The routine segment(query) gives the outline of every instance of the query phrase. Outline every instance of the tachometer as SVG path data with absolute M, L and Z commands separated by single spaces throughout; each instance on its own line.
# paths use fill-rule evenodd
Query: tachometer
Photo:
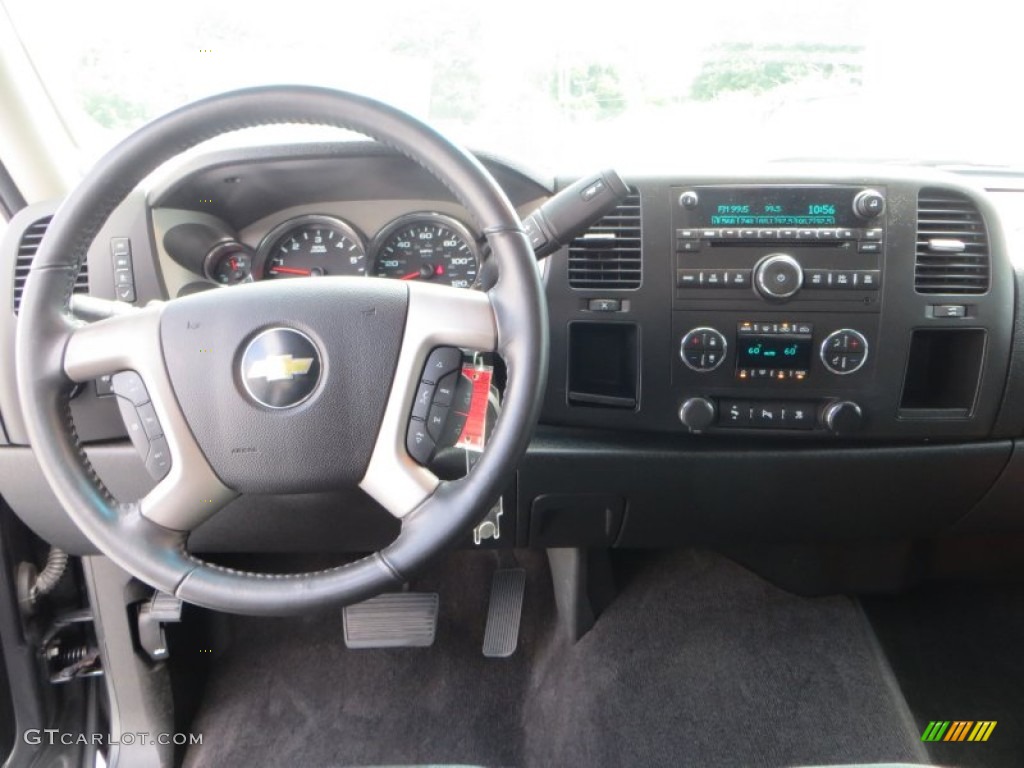
M 260 253 L 264 260 L 263 275 L 265 279 L 335 275 L 362 276 L 366 274 L 366 251 L 361 237 L 352 226 L 339 219 L 327 216 L 311 215 L 300 217 L 284 222 L 269 233 L 261 244 Z
M 417 213 L 397 219 L 389 225 L 378 235 L 374 249 L 375 259 L 372 273 L 377 276 L 407 280 L 424 280 L 464 288 L 470 288 L 477 280 L 479 268 L 479 251 L 474 238 L 467 228 L 455 219 L 435 213 Z

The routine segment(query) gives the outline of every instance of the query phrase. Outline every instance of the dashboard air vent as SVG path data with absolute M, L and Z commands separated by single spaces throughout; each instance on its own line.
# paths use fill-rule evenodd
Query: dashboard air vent
M 36 221 L 27 227 L 22 234 L 18 247 L 15 268 L 13 301 L 14 313 L 18 314 L 26 281 L 35 255 L 52 217 L 48 216 Z M 74 289 L 74 293 L 87 294 L 89 289 L 87 264 L 83 263 L 82 268 L 76 278 Z
M 966 196 L 949 190 L 935 189 L 922 189 L 919 194 L 916 247 L 915 286 L 917 292 L 923 294 L 982 294 L 988 290 L 990 273 L 989 247 L 985 223 L 976 205 Z
M 570 287 L 580 289 L 635 289 L 640 287 L 642 270 L 641 213 L 640 196 L 636 190 L 631 190 L 630 194 L 612 211 L 590 227 L 587 232 L 573 240 L 569 246 L 568 269 Z

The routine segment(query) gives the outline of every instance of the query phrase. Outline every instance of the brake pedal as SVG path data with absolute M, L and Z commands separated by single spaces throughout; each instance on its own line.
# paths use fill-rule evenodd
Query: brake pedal
M 517 647 L 525 592 L 526 576 L 525 569 L 518 568 L 496 570 L 493 577 L 483 645 L 483 656 L 490 658 L 507 658 L 514 654 Z
M 433 644 L 436 632 L 439 598 L 437 593 L 386 593 L 343 609 L 344 641 L 349 649 L 372 649 L 418 647 L 428 647 Z

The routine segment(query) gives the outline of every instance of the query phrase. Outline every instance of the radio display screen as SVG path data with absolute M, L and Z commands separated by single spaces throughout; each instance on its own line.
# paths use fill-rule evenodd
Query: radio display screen
M 858 189 L 853 187 L 706 187 L 698 189 L 701 225 L 709 227 L 768 227 L 773 228 L 856 227 L 861 224 L 853 213 L 852 203 Z
M 808 370 L 811 361 L 812 349 L 812 338 L 780 335 L 743 335 L 738 338 L 738 346 L 737 367 L 753 369 L 795 370 Z

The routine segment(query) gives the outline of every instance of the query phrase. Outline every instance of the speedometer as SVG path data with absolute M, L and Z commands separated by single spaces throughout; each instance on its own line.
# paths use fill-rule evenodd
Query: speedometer
M 466 227 L 456 220 L 440 214 L 430 213 L 418 213 L 403 217 L 393 222 L 380 233 L 376 240 L 373 274 L 380 277 L 427 281 L 468 289 L 476 282 L 479 269 L 479 252 L 475 239 Z
M 361 237 L 352 226 L 337 218 L 319 215 L 310 215 L 291 219 L 274 228 L 264 239 L 259 251 L 263 261 L 263 277 L 266 279 L 334 275 L 364 276 L 366 272 L 366 251 Z

